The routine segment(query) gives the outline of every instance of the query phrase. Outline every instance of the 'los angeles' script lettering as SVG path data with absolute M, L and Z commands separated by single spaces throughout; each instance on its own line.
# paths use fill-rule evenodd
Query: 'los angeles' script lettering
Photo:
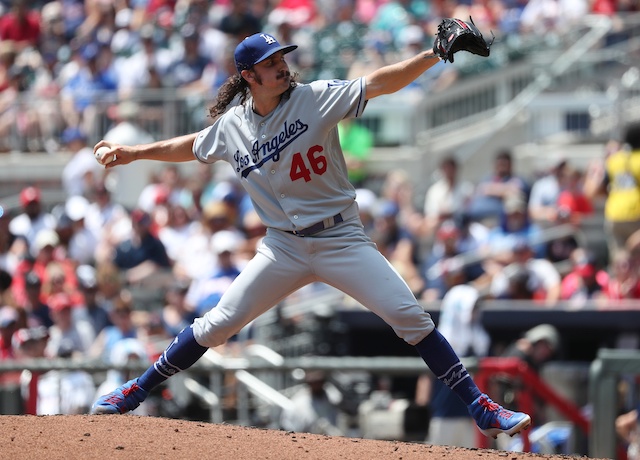
M 256 139 L 249 153 L 242 155 L 238 149 L 234 155 L 234 159 L 236 163 L 236 172 L 241 172 L 241 175 L 244 179 L 253 169 L 258 169 L 267 162 L 271 160 L 275 162 L 279 162 L 281 152 L 289 145 L 309 129 L 308 125 L 299 119 L 292 123 L 285 121 L 282 131 L 269 140 L 262 143 Z

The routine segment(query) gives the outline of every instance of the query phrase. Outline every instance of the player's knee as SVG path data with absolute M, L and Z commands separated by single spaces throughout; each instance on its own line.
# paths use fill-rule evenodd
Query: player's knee
M 396 334 L 410 345 L 415 345 L 425 338 L 429 333 L 435 329 L 435 324 L 430 314 L 420 309 L 420 311 L 416 313 L 406 314 L 395 314 L 393 319 L 389 321 Z
M 211 348 L 219 346 L 224 344 L 244 326 L 243 322 L 237 319 L 222 316 L 214 309 L 205 314 L 204 316 L 195 320 L 193 325 L 194 331 L 194 336 L 200 345 Z

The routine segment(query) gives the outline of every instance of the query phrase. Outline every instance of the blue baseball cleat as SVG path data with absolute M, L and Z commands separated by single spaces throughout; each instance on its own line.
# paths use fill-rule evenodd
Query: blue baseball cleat
M 530 416 L 524 413 L 511 411 L 492 401 L 488 396 L 483 394 L 474 401 L 469 407 L 469 411 L 483 435 L 489 437 L 496 438 L 498 434 L 503 433 L 512 436 L 531 426 L 531 420 Z
M 93 405 L 90 414 L 123 414 L 137 408 L 140 404 L 148 396 L 148 392 L 140 387 L 137 383 L 137 378 L 127 382 L 110 393 L 100 397 Z

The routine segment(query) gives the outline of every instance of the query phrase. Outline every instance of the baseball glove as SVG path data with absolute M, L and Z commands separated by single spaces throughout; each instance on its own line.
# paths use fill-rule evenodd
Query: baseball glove
M 438 26 L 438 30 L 433 47 L 434 53 L 445 61 L 454 62 L 454 55 L 457 51 L 464 50 L 484 57 L 488 57 L 490 53 L 490 49 L 495 37 L 494 35 L 488 44 L 470 16 L 470 22 L 468 22 L 453 18 L 445 18 Z

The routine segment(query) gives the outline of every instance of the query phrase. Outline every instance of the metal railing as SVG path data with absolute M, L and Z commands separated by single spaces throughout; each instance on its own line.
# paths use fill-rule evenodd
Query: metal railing
M 283 375 L 298 370 L 322 370 L 330 372 L 364 372 L 374 375 L 401 376 L 416 376 L 430 372 L 420 357 L 330 357 L 310 356 L 286 358 L 263 346 L 257 346 L 252 350 L 249 357 L 226 357 L 210 349 L 204 357 L 188 370 L 183 372 L 185 387 L 210 409 L 210 420 L 215 423 L 224 422 L 219 396 L 222 392 L 221 376 L 232 371 L 240 385 L 237 402 L 238 424 L 251 425 L 250 411 L 253 406 L 250 401 L 252 397 L 275 409 L 274 417 L 282 410 L 291 408 L 292 402 L 285 394 L 286 389 L 269 383 L 257 375 L 265 372 Z M 558 406 L 569 421 L 590 434 L 589 455 L 613 458 L 616 440 L 614 429 L 615 406 L 612 402 L 615 395 L 615 382 L 620 373 L 640 373 L 640 357 L 639 352 L 602 350 L 591 367 L 590 382 L 590 402 L 595 410 L 590 424 L 574 403 L 557 393 L 528 368 L 526 364 L 513 358 L 489 358 L 482 360 L 463 358 L 462 362 L 476 377 L 481 389 L 486 390 L 488 379 L 502 372 L 526 380 L 528 392 L 523 398 L 523 409 L 531 409 L 531 399 L 534 393 L 541 395 L 549 403 Z M 0 373 L 27 370 L 38 373 L 54 370 L 82 370 L 91 373 L 97 373 L 111 368 L 123 371 L 141 372 L 144 366 L 137 364 L 114 367 L 91 361 L 37 359 L 33 360 L 0 362 Z M 211 377 L 209 389 L 189 376 L 206 373 Z M 487 446 L 485 439 L 479 438 L 480 446 Z M 524 438 L 524 445 L 529 447 L 528 438 Z

